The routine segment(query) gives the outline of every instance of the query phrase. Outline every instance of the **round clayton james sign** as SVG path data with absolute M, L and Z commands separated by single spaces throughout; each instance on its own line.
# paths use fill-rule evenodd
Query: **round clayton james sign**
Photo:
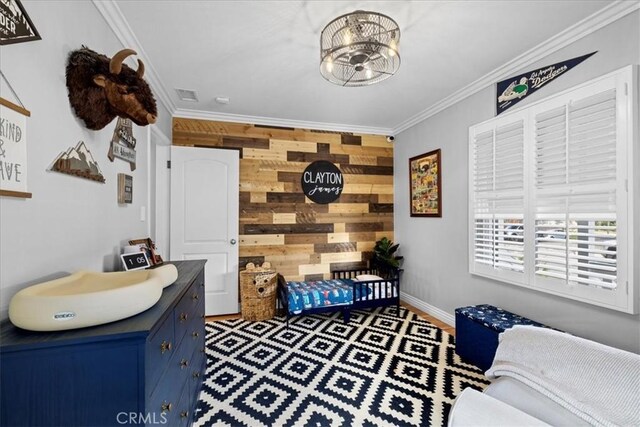
M 343 189 L 343 176 L 339 169 L 331 162 L 320 160 L 312 163 L 307 167 L 302 175 L 301 182 L 303 191 L 306 196 L 315 203 L 326 204 L 334 201 L 338 199 Z

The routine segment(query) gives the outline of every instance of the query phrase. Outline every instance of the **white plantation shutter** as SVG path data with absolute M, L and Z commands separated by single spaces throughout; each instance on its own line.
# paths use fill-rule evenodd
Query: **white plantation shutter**
M 617 288 L 617 209 L 616 198 L 617 174 L 616 89 L 612 88 L 580 99 L 570 98 L 565 101 L 565 105 L 537 113 L 534 118 L 535 138 L 535 281 L 549 281 L 548 285 L 567 284 L 613 289 Z
M 487 130 L 481 129 L 473 137 L 471 146 L 473 170 L 472 174 L 473 234 L 473 246 L 472 257 L 475 269 L 488 271 L 498 275 L 507 276 L 524 271 L 524 236 L 523 232 L 524 204 L 524 120 L 518 117 L 492 124 Z
M 609 289 L 616 288 L 617 284 L 617 225 L 615 207 L 608 203 L 613 202 L 613 193 L 591 193 L 582 195 L 549 195 L 536 198 L 535 231 L 535 269 L 536 281 L 547 278 L 559 279 L 564 283 L 591 285 Z M 581 211 L 581 207 L 585 207 L 585 211 Z
M 636 312 L 633 264 L 634 242 L 639 238 L 633 228 L 633 169 L 639 167 L 633 143 L 637 130 L 634 123 L 635 106 L 634 91 L 635 73 L 631 66 L 510 113 L 506 114 L 470 128 L 470 186 L 469 190 L 470 238 L 470 269 L 472 273 L 631 313 Z

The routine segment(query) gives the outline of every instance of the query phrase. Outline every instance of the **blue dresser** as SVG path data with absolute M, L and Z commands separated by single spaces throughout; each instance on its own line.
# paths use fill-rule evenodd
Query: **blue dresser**
M 67 331 L 42 333 L 20 330 L 5 319 L 0 325 L 0 426 L 101 426 L 144 425 L 191 426 L 206 365 L 204 317 L 204 261 L 173 261 L 178 270 L 178 279 L 174 284 L 164 289 L 162 297 L 156 305 L 137 316 L 100 326 Z

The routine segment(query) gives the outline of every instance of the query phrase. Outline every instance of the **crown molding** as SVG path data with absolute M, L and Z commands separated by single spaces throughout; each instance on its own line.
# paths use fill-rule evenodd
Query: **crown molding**
M 640 1 L 617 0 L 579 22 L 520 55 L 411 117 L 392 128 L 382 128 L 332 123 L 303 121 L 268 117 L 243 115 L 177 108 L 144 50 L 117 4 L 112 0 L 93 0 L 93 3 L 121 43 L 125 46 L 136 50 L 145 63 L 145 75 L 161 103 L 173 117 L 177 117 L 285 127 L 322 130 L 338 132 L 351 132 L 361 134 L 396 135 L 497 82 L 514 74 L 523 68 L 555 52 L 640 8 Z
M 392 135 L 390 128 L 382 128 L 352 125 L 335 123 L 316 122 L 297 120 L 234 114 L 185 109 L 177 108 L 174 113 L 174 117 L 239 123 L 291 128 L 320 130 L 336 132 L 349 132 L 357 134 Z
M 640 1 L 636 0 L 631 1 L 617 0 L 572 26 L 541 43 L 455 92 L 451 95 L 439 101 L 397 125 L 391 134 L 396 135 L 478 92 L 495 83 L 516 73 L 525 67 L 557 51 L 582 38 L 625 16 L 640 9 Z
M 291 127 L 293 128 L 322 130 L 340 132 L 350 132 L 360 134 L 368 134 L 391 135 L 391 128 L 381 128 L 332 123 L 312 122 L 256 116 L 239 115 L 178 108 L 171 98 L 154 67 L 117 4 L 112 0 L 93 0 L 94 4 L 121 43 L 125 46 L 134 49 L 143 60 L 145 64 L 145 75 L 152 87 L 159 100 L 172 116 L 176 117 L 255 124 L 269 126 Z
M 112 0 L 93 0 L 93 3 L 115 35 L 124 47 L 130 48 L 136 51 L 138 57 L 142 59 L 145 65 L 145 78 L 150 84 L 161 103 L 167 110 L 171 116 L 175 110 L 176 107 L 169 94 L 163 84 L 155 68 L 146 54 L 141 44 L 135 35 L 117 4 Z
M 170 146 L 171 144 L 171 140 L 165 133 L 160 130 L 158 126 L 154 125 L 149 126 L 151 134 L 157 138 L 157 140 L 155 141 L 157 145 L 161 145 Z

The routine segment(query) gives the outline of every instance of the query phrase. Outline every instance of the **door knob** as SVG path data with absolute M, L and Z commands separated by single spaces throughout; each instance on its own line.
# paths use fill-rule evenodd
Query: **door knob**
M 231 239 L 230 241 L 231 245 L 235 245 L 236 244 L 236 240 L 235 239 Z

